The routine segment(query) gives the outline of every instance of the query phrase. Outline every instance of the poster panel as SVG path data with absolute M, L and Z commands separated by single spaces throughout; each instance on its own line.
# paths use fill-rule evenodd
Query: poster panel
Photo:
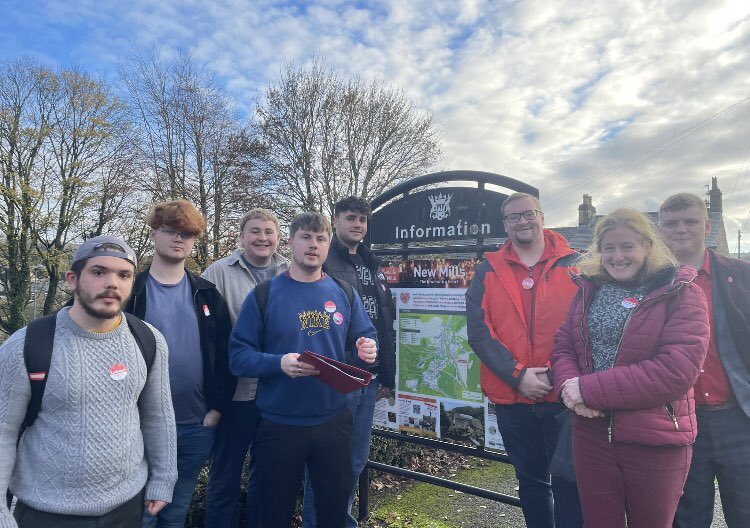
M 399 408 L 399 429 L 405 432 L 434 438 L 438 438 L 439 419 L 437 399 L 415 395 L 399 394 L 398 398 Z
M 488 417 L 488 403 L 482 393 L 480 383 L 480 361 L 469 346 L 465 309 L 464 288 L 435 289 L 413 288 L 393 289 L 397 308 L 396 328 L 397 332 L 396 417 L 401 431 L 486 447 L 501 448 L 502 444 L 497 428 L 488 425 L 488 420 L 494 420 L 494 413 Z M 383 423 L 383 414 L 380 415 L 378 426 Z
M 373 420 L 373 425 L 386 429 L 399 430 L 398 415 L 398 409 L 396 401 L 396 394 L 394 390 L 383 387 L 379 392 L 376 398 Z
M 473 278 L 476 266 L 482 261 L 478 259 L 424 259 L 422 260 L 391 260 L 383 263 L 382 270 L 389 284 L 403 288 L 467 288 Z

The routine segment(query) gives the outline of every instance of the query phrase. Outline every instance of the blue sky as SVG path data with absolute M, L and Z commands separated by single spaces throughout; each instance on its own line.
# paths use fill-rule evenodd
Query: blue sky
M 685 190 L 700 194 L 715 175 L 723 191 L 730 248 L 740 226 L 750 242 L 750 137 L 750 99 L 724 112 L 750 95 L 750 1 L 535 1 L 431 0 L 277 2 L 265 0 L 191 1 L 0 1 L 0 60 L 30 53 L 53 65 L 78 66 L 108 79 L 116 79 L 117 63 L 136 49 L 154 45 L 166 56 L 186 48 L 208 66 L 237 102 L 239 112 L 247 113 L 287 60 L 305 63 L 317 53 L 344 72 L 369 79 L 379 75 L 405 90 L 419 107 L 434 114 L 444 128 L 443 159 L 438 169 L 476 169 L 504 174 L 540 187 L 548 225 L 574 224 L 582 193 L 591 194 L 599 213 L 623 205 L 652 210 L 670 193 Z

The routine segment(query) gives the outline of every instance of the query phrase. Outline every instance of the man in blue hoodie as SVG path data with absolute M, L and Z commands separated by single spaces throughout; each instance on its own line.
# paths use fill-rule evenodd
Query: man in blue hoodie
M 297 359 L 304 351 L 311 351 L 342 362 L 359 362 L 363 367 L 377 361 L 376 332 L 356 291 L 352 303 L 340 284 L 321 271 L 328 253 L 332 231 L 329 221 L 319 213 L 301 213 L 291 222 L 289 245 L 293 254 L 289 270 L 271 280 L 262 319 L 255 289 L 244 302 L 230 340 L 230 368 L 235 375 L 258 378 L 257 405 L 261 413 L 261 422 L 256 432 L 256 443 L 261 501 L 261 527 L 289 526 L 306 465 L 314 491 L 318 525 L 339 528 L 345 524 L 348 496 L 352 486 L 351 449 L 352 419 L 345 395 L 313 378 L 319 373 L 314 367 Z

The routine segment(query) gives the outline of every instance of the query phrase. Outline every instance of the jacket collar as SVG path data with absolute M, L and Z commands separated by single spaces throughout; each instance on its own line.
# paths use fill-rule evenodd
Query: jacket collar
M 380 263 L 380 261 L 370 249 L 366 247 L 363 243 L 359 243 L 357 247 L 357 253 L 363 260 L 366 266 L 371 269 L 377 269 Z M 349 249 L 344 244 L 339 241 L 338 237 L 334 234 L 332 238 L 330 250 L 335 251 L 340 258 L 345 259 L 349 259 Z
M 559 259 L 576 252 L 569 246 L 568 240 L 561 235 L 548 229 L 544 229 L 543 234 L 545 241 L 545 252 L 551 250 L 554 256 L 547 261 L 549 266 Z M 495 270 L 499 264 L 501 267 L 511 254 L 511 248 L 513 248 L 512 242 L 509 238 L 500 248 L 498 251 L 487 253 L 485 256 Z

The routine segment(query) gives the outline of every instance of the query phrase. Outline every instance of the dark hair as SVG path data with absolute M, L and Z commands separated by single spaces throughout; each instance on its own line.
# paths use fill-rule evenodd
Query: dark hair
M 80 276 L 82 272 L 86 265 L 88 259 L 84 259 L 76 262 L 71 265 L 71 270 L 74 274 L 76 278 L 76 279 L 80 279 Z
M 293 238 L 296 232 L 301 229 L 314 232 L 326 232 L 330 238 L 332 231 L 330 221 L 324 216 L 317 212 L 304 212 L 296 215 L 290 224 L 289 233 L 289 237 Z
M 193 204 L 188 201 L 183 199 L 173 201 L 156 203 L 151 206 L 146 222 L 152 229 L 156 230 L 162 226 L 168 227 L 173 229 L 187 232 L 198 237 L 202 236 L 205 231 L 206 225 L 206 221 L 202 214 L 197 210 Z
M 371 213 L 371 207 L 369 202 L 362 198 L 353 196 L 350 196 L 337 202 L 334 207 L 334 216 L 337 217 L 341 212 L 350 211 L 358 212 L 369 217 Z

